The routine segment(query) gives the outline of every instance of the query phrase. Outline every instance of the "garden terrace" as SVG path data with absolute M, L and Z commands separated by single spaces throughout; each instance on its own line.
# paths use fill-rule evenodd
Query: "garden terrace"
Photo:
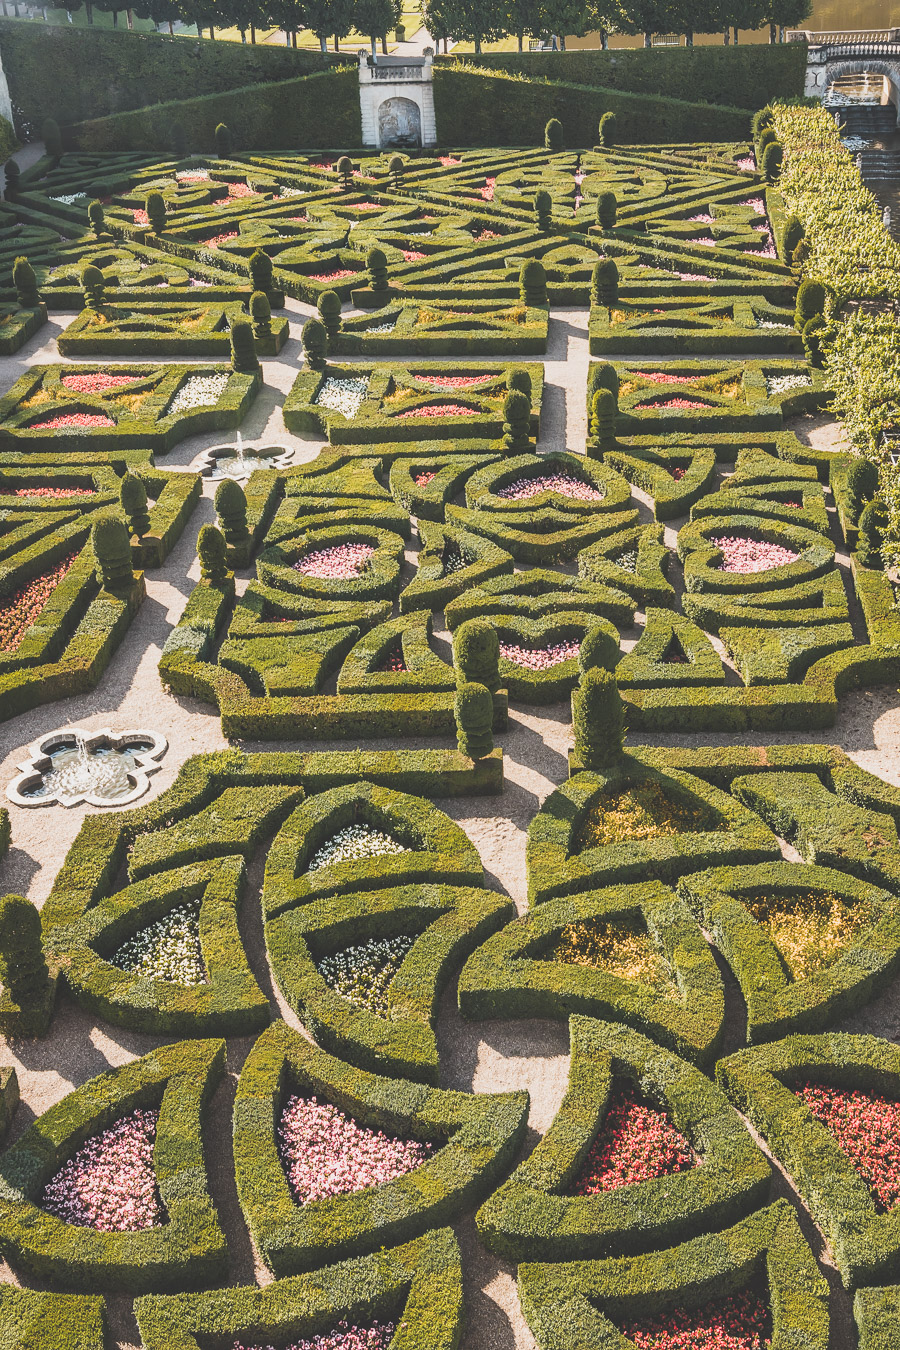
M 0 705 L 5 790 L 52 735 L 149 736 L 161 748 L 140 799 L 113 806 L 11 797 L 0 827 L 0 1342 L 49 1350 L 242 1350 L 360 1342 L 428 1350 L 566 1350 L 730 1334 L 739 1347 L 853 1350 L 878 1350 L 897 1317 L 897 1001 L 900 976 L 900 626 L 869 473 L 832 419 L 830 373 L 805 326 L 787 202 L 743 141 L 562 148 L 458 148 L 399 157 L 332 150 L 68 151 L 26 169 L 0 209 Z

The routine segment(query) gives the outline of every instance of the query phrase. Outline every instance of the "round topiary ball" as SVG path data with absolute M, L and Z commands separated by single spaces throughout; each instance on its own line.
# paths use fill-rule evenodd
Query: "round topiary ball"
M 483 758 L 493 751 L 492 727 L 493 719 L 493 700 L 489 691 L 483 684 L 465 682 L 458 685 L 454 702 L 454 711 L 457 728 L 457 745 L 460 753 L 473 760 Z
M 500 651 L 497 631 L 485 620 L 476 618 L 465 621 L 453 633 L 453 657 L 458 682 L 473 682 L 483 685 L 492 692 L 500 688 L 499 657 Z
M 224 534 L 216 527 L 210 524 L 204 524 L 198 534 L 197 547 L 198 555 L 201 565 L 201 577 L 212 586 L 222 586 L 226 580 L 228 575 L 227 562 L 227 548 Z
M 132 569 L 130 536 L 125 524 L 119 516 L 107 515 L 94 522 L 91 533 L 91 542 L 97 565 L 96 574 L 100 586 L 105 590 L 115 592 L 130 588 L 134 582 L 134 574 Z

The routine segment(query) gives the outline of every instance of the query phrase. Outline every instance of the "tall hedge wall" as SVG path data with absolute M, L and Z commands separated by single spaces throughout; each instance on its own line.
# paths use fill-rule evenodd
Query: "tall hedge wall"
M 236 149 L 278 150 L 362 146 L 357 66 L 351 68 L 318 72 L 309 76 L 233 89 L 229 92 L 158 104 L 152 107 L 88 121 L 67 128 L 64 135 L 67 146 L 87 150 L 161 150 L 169 147 L 169 129 L 176 120 L 184 127 L 188 149 L 193 152 L 212 152 L 216 125 L 223 121 L 233 129 Z
M 599 117 L 609 109 L 617 113 L 617 135 L 621 143 L 744 139 L 749 133 L 749 113 L 737 107 L 705 104 L 580 84 L 529 80 L 505 72 L 460 65 L 436 67 L 434 75 L 434 102 L 440 143 L 451 145 L 542 145 L 545 123 L 553 116 L 562 122 L 566 145 L 584 147 L 596 144 Z
M 236 86 L 285 80 L 320 69 L 324 63 L 349 60 L 335 56 L 323 57 L 318 53 L 271 46 L 203 41 L 157 34 L 23 23 L 0 19 L 0 52 L 20 133 L 39 127 L 44 117 L 54 117 L 62 126 L 181 97 L 187 88 L 199 96 L 232 90 Z
M 540 79 L 635 92 L 649 92 L 657 96 L 757 109 L 776 97 L 790 98 L 803 96 L 807 46 L 800 44 L 612 50 L 583 50 L 560 53 L 491 53 L 478 56 L 478 64 L 486 69 Z M 453 56 L 440 59 L 440 65 L 454 62 Z

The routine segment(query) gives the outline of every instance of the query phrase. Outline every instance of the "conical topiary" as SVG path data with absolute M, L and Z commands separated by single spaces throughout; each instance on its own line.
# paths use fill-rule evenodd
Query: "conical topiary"
M 552 118 L 546 124 L 545 129 L 544 144 L 546 149 L 555 152 L 563 150 L 563 128 L 561 123 L 557 118 Z
M 826 301 L 826 291 L 823 284 L 810 278 L 801 282 L 797 292 L 795 304 L 795 324 L 801 332 L 810 319 L 824 314 Z
M 227 558 L 227 547 L 225 537 L 221 530 L 210 524 L 204 524 L 198 533 L 197 548 L 198 555 L 201 565 L 201 576 L 209 585 L 222 586 L 228 577 Z
M 572 697 L 572 712 L 576 754 L 585 768 L 597 771 L 608 771 L 622 756 L 624 745 L 624 711 L 615 676 L 605 669 L 597 667 L 587 670 Z
M 59 160 L 63 153 L 63 148 L 60 128 L 55 119 L 47 117 L 42 123 L 42 137 L 47 155 Z
M 545 268 L 537 259 L 530 259 L 523 264 L 520 273 L 519 283 L 520 291 L 520 299 L 527 307 L 545 307 L 548 303 Z
M 454 701 L 454 712 L 457 729 L 457 746 L 460 753 L 473 760 L 483 758 L 493 751 L 492 727 L 493 719 L 493 699 L 487 688 L 482 684 L 466 682 L 458 685 Z
M 804 226 L 797 215 L 793 214 L 787 218 L 782 237 L 782 254 L 784 262 L 790 265 L 793 259 L 794 251 L 804 236 Z
M 530 447 L 530 429 L 531 403 L 529 398 L 519 390 L 512 390 L 506 396 L 503 407 L 504 423 L 504 447 L 509 453 L 526 453 Z
M 253 374 L 260 370 L 260 365 L 256 352 L 252 323 L 248 319 L 238 318 L 232 322 L 230 330 L 231 360 L 232 367 L 235 372 Z
M 253 291 L 262 291 L 269 295 L 273 288 L 273 265 L 271 257 L 259 248 L 250 257 L 248 261 L 248 269 Z
M 353 173 L 353 165 L 351 159 L 347 156 L 341 156 L 338 160 L 336 166 L 336 170 L 344 190 L 349 190 L 352 185 Z
M 601 388 L 607 389 L 617 397 L 619 390 L 619 378 L 615 368 L 610 362 L 601 361 L 590 364 L 588 374 L 588 389 L 591 400 L 596 391 Z
M 301 336 L 305 359 L 311 369 L 324 369 L 326 364 L 327 348 L 327 332 L 324 324 L 320 319 L 310 318 L 305 322 L 301 331 Z
M 483 686 L 491 693 L 500 688 L 501 680 L 499 669 L 499 638 L 493 626 L 484 619 L 468 619 L 456 629 L 453 635 L 453 660 L 458 684 L 474 683 Z
M 37 908 L 22 895 L 8 894 L 0 899 L 0 982 L 14 1003 L 25 1008 L 38 1004 L 46 998 L 50 978 L 43 952 L 41 922 Z
M 15 196 L 19 190 L 21 171 L 17 161 L 10 157 L 6 162 L 4 168 L 5 190 L 5 197 L 10 198 Z
M 342 302 L 338 294 L 332 290 L 327 290 L 320 293 L 317 300 L 317 310 L 322 321 L 325 326 L 329 343 L 336 337 L 341 327 L 341 320 Z
M 613 670 L 620 656 L 618 643 L 612 633 L 606 628 L 599 625 L 588 630 L 580 643 L 578 658 L 579 670 L 582 675 L 593 669 Z
M 31 309 L 37 307 L 40 302 L 35 273 L 33 268 L 25 256 L 16 257 L 13 267 L 12 276 L 13 284 L 16 290 L 18 303 L 23 308 Z
M 250 314 L 253 327 L 254 336 L 259 339 L 264 339 L 271 336 L 271 307 L 268 297 L 265 292 L 260 290 L 252 293 L 250 300 Z
M 534 200 L 534 209 L 535 221 L 538 229 L 543 232 L 550 231 L 552 223 L 552 200 L 549 192 L 541 188 L 536 194 Z
M 393 186 L 396 190 L 400 190 L 404 168 L 404 161 L 401 155 L 395 154 L 390 159 L 388 165 L 388 172 Z
M 150 530 L 150 520 L 146 487 L 141 478 L 128 471 L 121 480 L 119 496 L 120 504 L 127 521 L 130 533 L 140 538 Z
M 801 334 L 805 353 L 808 361 L 817 368 L 821 368 L 824 362 L 822 347 L 822 339 L 827 330 L 827 323 L 821 314 L 815 314 L 805 323 Z
M 851 524 L 856 525 L 865 506 L 876 494 L 878 487 L 878 468 L 872 461 L 861 457 L 853 458 L 848 470 L 846 482 L 846 514 Z
M 609 148 L 616 143 L 616 134 L 617 118 L 615 112 L 608 111 L 601 116 L 598 127 L 599 145 Z
M 774 113 L 771 105 L 767 104 L 756 112 L 751 121 L 751 134 L 756 141 L 765 127 L 774 125 Z
M 169 127 L 168 135 L 170 148 L 175 155 L 180 158 L 186 155 L 187 151 L 187 141 L 185 129 L 181 122 L 176 120 Z
M 600 304 L 610 307 L 618 301 L 619 271 L 614 259 L 609 258 L 599 260 L 594 266 L 592 273 L 591 286 L 591 298 L 593 303 Z
M 856 555 L 859 562 L 866 568 L 879 568 L 883 567 L 882 549 L 884 541 L 884 534 L 887 524 L 887 513 L 883 499 L 876 496 L 864 507 L 859 517 Z
M 166 207 L 162 194 L 158 191 L 152 191 L 146 196 L 145 207 L 150 229 L 155 233 L 160 233 L 164 230 L 166 221 Z
M 767 145 L 760 161 L 760 169 L 768 183 L 773 183 L 779 178 L 783 162 L 783 145 L 777 140 Z
M 105 226 L 105 216 L 103 206 L 100 201 L 94 201 L 90 203 L 88 210 L 89 220 L 94 234 L 98 237 L 103 233 Z
M 215 127 L 214 137 L 216 153 L 220 159 L 227 158 L 232 154 L 233 148 L 233 140 L 231 132 L 226 124 L 220 123 Z
M 509 368 L 507 375 L 507 389 L 511 391 L 516 390 L 526 395 L 530 403 L 532 395 L 532 382 L 530 372 L 524 366 L 514 366 Z
M 216 489 L 214 501 L 220 528 L 228 545 L 237 545 L 249 537 L 250 533 L 247 522 L 247 501 L 245 493 L 240 484 L 231 478 L 224 478 Z
M 617 398 L 609 389 L 598 388 L 592 397 L 589 427 L 589 436 L 599 450 L 603 453 L 616 444 L 616 424 L 618 411 Z
M 102 589 L 113 593 L 132 588 L 134 581 L 134 574 L 132 569 L 130 537 L 126 525 L 120 517 L 109 515 L 94 521 L 91 532 L 91 542 L 96 561 L 96 577 Z
M 766 123 L 760 130 L 755 139 L 757 160 L 761 160 L 768 145 L 775 143 L 778 139 L 774 126 L 770 123 Z
M 370 289 L 375 292 L 385 292 L 388 288 L 388 276 L 386 256 L 381 248 L 373 247 L 368 251 L 366 262 L 369 278 Z
M 81 276 L 81 283 L 86 307 L 91 311 L 96 312 L 102 309 L 105 297 L 105 288 L 103 274 L 99 268 L 89 264 L 82 269 Z
M 611 229 L 615 226 L 617 215 L 617 199 L 615 193 L 605 190 L 598 195 L 596 206 L 596 217 L 598 225 L 604 230 Z

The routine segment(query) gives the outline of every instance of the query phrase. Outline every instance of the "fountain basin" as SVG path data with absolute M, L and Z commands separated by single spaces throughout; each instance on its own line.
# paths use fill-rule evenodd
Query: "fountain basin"
M 141 730 L 113 731 L 108 728 L 96 731 L 66 728 L 46 735 L 29 747 L 29 758 L 18 765 L 19 773 L 7 787 L 7 796 L 14 805 L 25 807 L 88 805 L 119 808 L 140 798 L 149 788 L 149 776 L 160 768 L 159 761 L 168 749 L 168 741 L 156 732 Z
M 202 476 L 214 479 L 232 478 L 236 480 L 247 480 L 253 472 L 259 469 L 284 469 L 292 462 L 294 451 L 288 447 L 276 445 L 256 446 L 244 446 L 240 440 L 238 444 L 213 446 L 202 453 L 197 463 L 198 470 Z

